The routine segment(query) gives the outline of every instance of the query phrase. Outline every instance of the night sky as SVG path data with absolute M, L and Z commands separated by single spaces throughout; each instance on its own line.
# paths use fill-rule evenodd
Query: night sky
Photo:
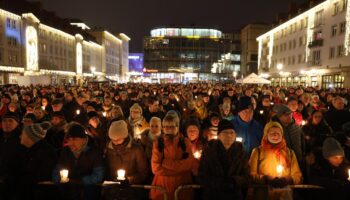
M 150 35 L 150 30 L 155 27 L 166 26 L 189 26 L 210 27 L 217 28 L 225 32 L 230 32 L 241 29 L 245 24 L 257 22 L 271 23 L 275 17 L 277 13 L 286 12 L 288 8 L 288 3 L 292 0 L 172 0 L 77 0 L 31 0 L 34 1 L 39 1 L 43 3 L 44 9 L 51 11 L 55 11 L 58 16 L 65 18 L 77 18 L 83 20 L 89 27 L 104 27 L 111 32 L 121 32 L 125 33 L 131 38 L 130 45 L 130 52 L 142 52 L 142 37 Z M 303 0 L 295 0 L 299 3 L 304 2 Z

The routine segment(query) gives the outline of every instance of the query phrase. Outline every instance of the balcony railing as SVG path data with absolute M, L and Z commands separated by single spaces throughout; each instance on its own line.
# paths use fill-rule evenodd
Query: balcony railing
M 323 39 L 318 39 L 316 40 L 315 40 L 311 42 L 309 42 L 308 47 L 309 48 L 319 47 L 323 46 Z

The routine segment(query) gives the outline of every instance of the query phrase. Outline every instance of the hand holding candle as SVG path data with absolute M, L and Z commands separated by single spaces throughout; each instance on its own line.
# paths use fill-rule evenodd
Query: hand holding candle
M 61 181 L 59 182 L 63 183 L 67 183 L 69 180 L 68 176 L 69 172 L 68 170 L 64 169 L 60 171 L 60 175 Z
M 125 180 L 125 175 L 126 173 L 124 169 L 119 169 L 117 172 L 117 180 Z
M 105 118 L 107 115 L 107 113 L 105 111 L 102 113 Z
M 198 161 L 201 157 L 201 151 L 195 151 L 193 154 L 194 158 L 198 159 Z
M 261 115 L 265 113 L 264 112 L 263 110 L 260 110 L 260 113 Z
M 278 178 L 279 177 L 281 177 L 283 173 L 284 168 L 283 167 L 283 166 L 279 164 L 278 166 L 277 164 L 276 170 Z
M 76 114 L 79 115 L 80 114 L 80 110 L 76 110 Z
M 238 142 L 242 143 L 243 142 L 243 138 L 241 137 L 237 137 L 236 140 L 236 142 Z

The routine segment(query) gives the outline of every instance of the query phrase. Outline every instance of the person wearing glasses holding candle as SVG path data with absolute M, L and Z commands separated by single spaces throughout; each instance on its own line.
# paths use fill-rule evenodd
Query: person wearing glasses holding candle
M 244 192 L 248 185 L 249 173 L 248 161 L 243 149 L 242 144 L 235 141 L 237 134 L 234 125 L 229 121 L 224 119 L 220 121 L 218 128 L 218 140 L 212 140 L 208 143 L 208 147 L 204 151 L 200 160 L 199 173 L 199 181 L 203 190 L 202 199 L 207 200 L 218 199 L 222 200 L 235 199 L 240 200 L 244 199 Z
M 249 161 L 250 169 L 250 175 L 254 184 L 267 184 L 272 186 L 281 188 L 293 184 L 300 184 L 302 181 L 302 174 L 294 151 L 288 148 L 285 140 L 283 134 L 283 129 L 281 125 L 277 122 L 270 122 L 266 124 L 264 130 L 264 134 L 261 143 L 260 147 L 255 148 L 253 151 Z M 268 194 L 268 190 L 258 188 L 254 190 L 254 199 L 265 199 L 271 195 L 282 195 L 275 191 L 269 191 L 270 194 Z
M 179 117 L 175 114 L 167 114 L 162 121 L 163 135 L 157 140 L 153 144 L 151 164 L 152 170 L 154 177 L 152 185 L 163 187 L 166 190 L 169 200 L 174 200 L 174 193 L 177 187 L 181 185 L 191 184 L 193 183 L 192 174 L 194 158 L 192 154 L 190 141 L 179 133 Z M 164 198 L 161 192 L 157 190 L 151 190 L 150 197 L 153 200 L 160 200 Z M 184 200 L 192 199 L 192 194 L 191 190 L 185 190 L 180 193 L 179 199 Z
M 323 199 L 342 199 L 340 200 L 350 199 L 350 175 L 349 171 L 350 169 L 350 165 L 348 161 L 344 157 L 344 151 L 340 144 L 335 138 L 329 137 L 323 143 L 322 152 L 323 156 L 323 160 L 318 160 L 311 168 L 311 172 L 310 183 L 324 187 L 325 191 L 323 194 Z

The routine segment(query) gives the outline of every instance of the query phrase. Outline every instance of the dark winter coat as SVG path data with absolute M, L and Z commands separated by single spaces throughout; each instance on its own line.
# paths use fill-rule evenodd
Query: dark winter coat
M 325 118 L 328 124 L 330 125 L 334 132 L 342 131 L 342 125 L 345 123 L 350 121 L 350 112 L 345 110 L 338 110 L 333 107 L 331 107 L 329 111 L 325 114 Z
M 97 184 L 103 181 L 104 174 L 104 170 L 101 151 L 95 146 L 91 138 L 89 138 L 88 143 L 85 147 L 77 159 L 73 153 L 68 146 L 63 148 L 61 152 L 56 166 L 53 175 L 53 179 L 55 183 L 60 182 L 60 170 L 65 169 L 69 170 L 69 174 L 68 178 L 71 180 L 76 180 L 81 182 L 84 186 Z
M 58 154 L 59 154 L 59 151 L 63 148 L 63 144 L 65 136 L 64 127 L 65 124 L 61 124 L 63 125 L 59 127 L 52 127 L 49 129 L 48 129 L 46 134 L 45 139 L 49 145 L 50 144 L 53 147 Z
M 243 150 L 242 145 L 235 143 L 227 151 L 219 140 L 213 140 L 209 142 L 209 143 L 207 148 L 202 155 L 200 163 L 199 172 L 199 178 L 201 186 L 203 190 L 203 199 L 209 199 L 207 200 L 218 199 L 222 200 L 235 199 L 243 199 L 242 188 L 246 188 L 248 184 L 249 172 L 248 161 Z
M 311 172 L 310 183 L 321 186 L 325 188 L 324 195 L 329 195 L 323 199 L 350 199 L 350 182 L 346 179 L 348 179 L 348 170 L 350 166 L 345 160 L 339 167 L 332 166 L 327 160 L 323 159 L 312 166 Z
M 130 138 L 126 140 L 124 144 L 118 145 L 114 145 L 111 141 L 107 147 L 106 157 L 107 167 L 107 180 L 116 180 L 117 176 L 117 170 L 122 169 L 126 170 L 126 176 L 131 184 L 142 184 L 146 179 L 149 173 L 149 169 L 146 156 L 142 148 L 142 146 L 134 142 L 133 141 L 129 135 Z
M 323 142 L 326 138 L 332 136 L 333 134 L 333 132 L 326 122 L 321 122 L 321 123 L 317 125 L 312 125 L 314 124 L 310 123 L 302 127 L 303 133 L 304 131 L 306 149 L 306 153 L 313 151 L 316 148 L 322 148 Z

